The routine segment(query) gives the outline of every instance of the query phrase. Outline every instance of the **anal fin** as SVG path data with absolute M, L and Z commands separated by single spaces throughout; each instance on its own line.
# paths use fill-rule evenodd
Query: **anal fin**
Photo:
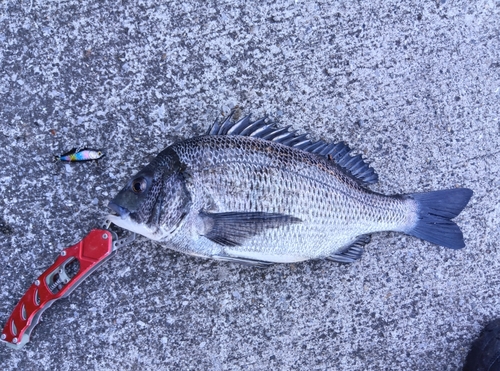
M 350 245 L 346 249 L 341 252 L 330 255 L 325 259 L 341 263 L 351 263 L 361 258 L 364 251 L 363 247 L 372 240 L 370 235 L 361 235 Z

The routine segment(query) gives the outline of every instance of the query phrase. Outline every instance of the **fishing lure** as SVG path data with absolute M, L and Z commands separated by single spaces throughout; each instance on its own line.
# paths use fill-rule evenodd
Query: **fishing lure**
M 103 157 L 104 153 L 99 150 L 90 149 L 86 148 L 74 148 L 69 151 L 59 156 L 55 156 L 55 160 L 66 162 L 77 162 L 97 160 Z

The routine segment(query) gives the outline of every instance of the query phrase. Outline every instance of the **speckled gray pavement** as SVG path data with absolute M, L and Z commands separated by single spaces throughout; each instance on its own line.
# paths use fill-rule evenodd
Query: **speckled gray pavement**
M 302 1 L 246 2 L 77 1 L 4 0 L 0 5 L 0 323 L 2 327 L 25 290 L 55 259 L 61 250 L 82 238 L 107 212 L 107 202 L 123 185 L 127 178 L 173 141 L 203 133 L 211 122 L 237 106 L 256 117 L 267 115 L 276 122 L 329 141 L 344 140 L 368 159 L 381 178 L 373 190 L 390 194 L 469 186 L 475 193 L 469 205 L 456 220 L 464 232 L 466 247 L 456 252 L 396 233 L 376 234 L 361 260 L 349 266 L 317 261 L 259 269 L 193 258 L 168 251 L 143 238 L 119 251 L 116 256 L 84 282 L 70 297 L 59 301 L 44 313 L 28 344 L 18 352 L 0 344 L 0 369 L 10 370 L 460 370 L 469 347 L 487 321 L 500 316 L 500 164 L 500 1 L 454 1 L 306 2 Z M 106 150 L 103 162 L 69 165 L 52 162 L 53 156 L 80 144 Z

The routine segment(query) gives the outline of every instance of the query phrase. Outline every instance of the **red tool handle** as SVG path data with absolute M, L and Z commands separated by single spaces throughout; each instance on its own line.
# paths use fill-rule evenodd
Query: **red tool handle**
M 78 243 L 63 250 L 52 266 L 47 269 L 30 287 L 15 307 L 4 328 L 0 339 L 16 349 L 20 348 L 29 341 L 31 332 L 38 322 L 42 313 L 55 301 L 70 294 L 84 279 L 110 257 L 113 250 L 113 233 L 107 230 L 99 229 L 94 229 Z

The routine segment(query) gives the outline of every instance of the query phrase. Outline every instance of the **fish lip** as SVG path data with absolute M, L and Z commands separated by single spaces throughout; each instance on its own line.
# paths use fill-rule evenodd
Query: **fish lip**
M 127 218 L 129 216 L 130 212 L 125 208 L 120 206 L 112 201 L 111 200 L 108 204 L 108 207 L 114 212 L 123 219 Z
M 119 227 L 144 236 L 152 240 L 156 241 L 160 241 L 161 239 L 166 237 L 166 233 L 160 229 L 153 229 L 147 225 L 142 223 L 138 223 L 131 219 L 129 216 L 125 217 L 121 217 L 118 215 L 109 214 L 106 219 L 118 227 Z

